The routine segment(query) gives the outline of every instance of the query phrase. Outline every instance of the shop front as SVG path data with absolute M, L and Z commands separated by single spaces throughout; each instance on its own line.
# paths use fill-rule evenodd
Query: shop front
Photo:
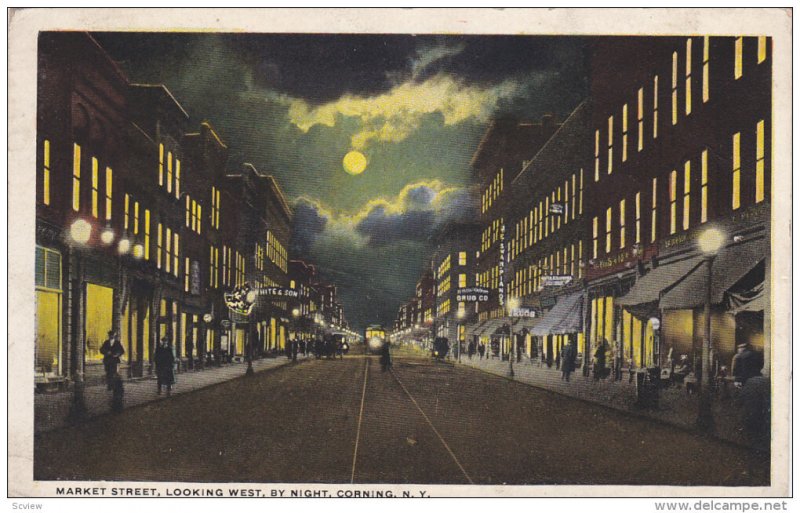
M 63 291 L 62 286 L 62 259 L 60 251 L 36 245 L 35 268 L 35 337 L 35 383 L 44 385 L 53 382 L 60 382 L 64 375 L 62 352 Z
M 550 366 L 558 362 L 561 352 L 568 343 L 576 345 L 578 357 L 583 357 L 586 352 L 585 338 L 583 333 L 584 305 L 586 296 L 584 291 L 580 290 L 557 296 L 555 304 L 548 312 L 544 314 L 536 325 L 532 328 L 530 332 L 538 346 L 536 351 L 539 355 L 540 360 Z

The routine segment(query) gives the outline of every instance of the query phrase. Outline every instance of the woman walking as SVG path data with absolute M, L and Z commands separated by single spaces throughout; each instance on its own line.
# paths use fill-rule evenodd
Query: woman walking
M 172 386 L 175 382 L 173 368 L 175 362 L 175 358 L 166 337 L 164 337 L 157 348 L 154 356 L 154 360 L 156 365 L 156 369 L 158 388 L 158 394 L 160 395 L 162 391 L 162 386 L 166 386 L 168 396 L 171 395 Z

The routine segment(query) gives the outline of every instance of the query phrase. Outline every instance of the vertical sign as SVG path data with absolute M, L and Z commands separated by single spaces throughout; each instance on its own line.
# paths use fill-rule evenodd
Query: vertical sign
M 499 248 L 500 252 L 499 267 L 499 277 L 498 294 L 499 306 L 504 306 L 505 302 L 505 276 L 506 254 L 505 226 L 504 223 L 500 225 L 500 243 Z

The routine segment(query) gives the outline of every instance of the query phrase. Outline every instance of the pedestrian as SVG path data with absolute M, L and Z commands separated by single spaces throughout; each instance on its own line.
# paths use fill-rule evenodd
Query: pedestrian
M 474 341 L 471 341 L 468 345 L 468 358 L 471 360 L 476 350 Z
M 162 337 L 160 343 L 155 352 L 154 359 L 156 367 L 158 394 L 160 395 L 162 391 L 162 387 L 166 386 L 167 396 L 171 395 L 172 386 L 175 382 L 173 368 L 175 360 L 174 354 L 166 337 Z
M 596 348 L 594 356 L 595 360 L 594 367 L 594 380 L 597 381 L 606 377 L 606 352 L 608 344 L 606 339 L 602 339 Z
M 293 339 L 291 343 L 292 353 L 292 361 L 296 361 L 297 360 L 298 348 L 298 341 L 297 339 Z
M 739 388 L 743 387 L 750 378 L 761 375 L 761 370 L 763 367 L 763 354 L 752 350 L 748 343 L 742 343 L 737 346 L 737 353 L 734 357 L 732 363 L 732 374 L 734 378 L 734 385 Z
M 483 359 L 485 354 L 486 348 L 485 344 L 482 342 L 481 342 L 478 347 L 479 356 L 481 361 Z
M 383 372 L 391 368 L 391 362 L 390 345 L 388 341 L 384 341 L 384 342 L 381 348 L 381 356 L 380 358 L 381 368 Z
M 193 356 L 194 349 L 194 345 L 193 341 L 191 337 L 187 337 L 186 344 L 185 343 L 186 356 L 188 360 L 188 369 L 192 370 L 194 367 L 194 354 Z
M 114 384 L 114 379 L 117 374 L 117 367 L 120 362 L 120 358 L 125 352 L 123 347 L 119 340 L 119 337 L 115 330 L 109 330 L 108 337 L 101 346 L 100 352 L 103 356 L 103 361 L 106 378 L 107 389 L 112 391 Z
M 561 350 L 561 358 L 562 360 L 561 365 L 562 379 L 568 382 L 570 381 L 570 375 L 575 369 L 576 351 L 572 341 L 569 341 L 567 345 Z
M 562 350 L 559 347 L 556 351 L 556 355 L 555 360 L 556 370 L 559 370 L 560 368 L 562 355 L 561 354 Z
M 614 344 L 614 381 L 622 381 L 622 371 L 623 351 L 621 341 L 617 340 Z
M 117 372 L 113 378 L 112 392 L 111 409 L 115 414 L 121 412 L 124 408 L 124 386 L 123 381 L 120 375 Z

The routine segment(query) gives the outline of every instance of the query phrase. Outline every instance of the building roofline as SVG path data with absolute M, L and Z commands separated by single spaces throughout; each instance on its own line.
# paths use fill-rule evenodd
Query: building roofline
M 189 115 L 179 102 L 170 91 L 165 84 L 152 84 L 134 83 L 130 83 L 129 86 L 133 88 L 148 89 L 161 89 L 172 101 L 179 109 L 186 119 L 189 119 Z

